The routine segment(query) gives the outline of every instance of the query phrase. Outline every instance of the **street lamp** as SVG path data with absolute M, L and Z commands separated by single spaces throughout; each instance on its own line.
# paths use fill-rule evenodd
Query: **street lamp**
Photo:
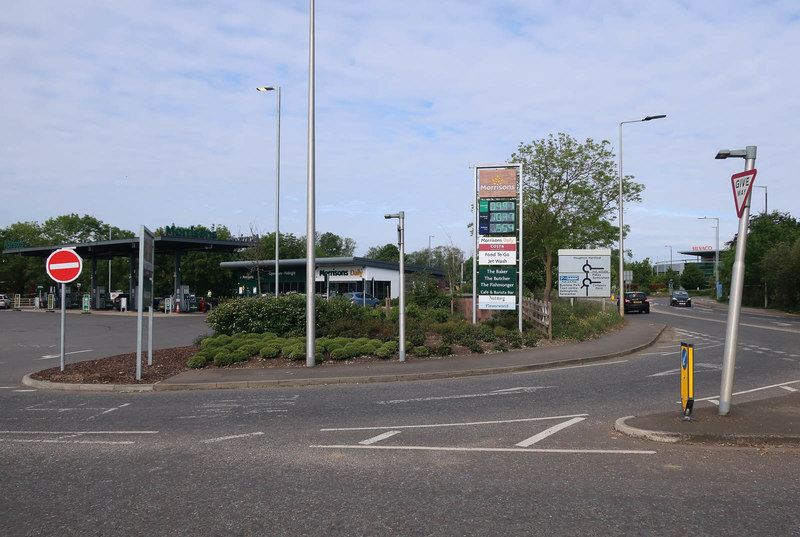
M 276 132 L 276 211 L 275 216 L 276 220 L 275 225 L 275 296 L 279 296 L 279 206 L 280 184 L 280 99 L 281 91 L 279 86 L 271 86 L 267 87 L 260 87 L 256 88 L 258 91 L 265 92 L 276 90 L 277 96 L 277 109 Z
M 308 128 L 307 167 L 307 223 L 306 246 L 306 367 L 313 367 L 315 363 L 316 346 L 315 313 L 315 275 L 316 269 L 315 234 L 315 0 L 310 0 L 309 15 L 309 75 L 308 98 Z
M 428 266 L 432 265 L 431 264 L 431 238 L 436 237 L 433 235 L 429 235 L 428 238 L 428 243 L 429 241 L 428 248 Z
M 739 219 L 735 257 L 732 273 L 723 359 L 723 364 L 718 414 L 723 417 L 730 412 L 738 337 L 738 329 L 741 307 L 745 266 L 745 252 L 750 210 L 750 200 L 751 194 L 747 194 L 746 198 L 742 200 L 742 209 Z M 755 162 L 757 154 L 757 146 L 748 146 L 742 150 L 732 150 L 724 149 L 717 152 L 716 159 L 725 159 L 731 157 L 745 158 L 744 172 L 752 172 L 751 181 L 756 177 Z
M 673 269 L 673 247 L 670 245 L 666 245 L 664 246 L 670 249 L 670 263 L 668 271 L 672 271 Z
M 399 361 L 404 362 L 406 358 L 405 331 L 405 288 L 404 245 L 404 210 L 397 213 L 387 214 L 383 217 L 387 219 L 397 218 L 399 220 L 397 229 L 398 233 L 399 259 L 399 317 Z
M 620 315 L 624 318 L 624 300 L 622 300 L 622 295 L 624 288 L 624 254 L 623 231 L 623 194 L 622 139 L 622 128 L 623 124 L 641 122 L 664 118 L 667 115 L 656 115 L 654 116 L 647 116 L 643 119 L 637 120 L 624 121 L 619 123 L 619 197 L 618 201 L 619 209 L 619 294 L 620 292 L 619 309 Z
M 716 225 L 714 226 L 716 233 L 715 259 L 714 264 L 715 286 L 715 292 L 718 298 L 720 297 L 719 286 L 718 270 L 719 260 L 719 218 L 715 217 L 698 217 L 698 219 L 712 219 L 716 221 Z
M 767 186 L 753 185 L 757 188 L 763 188 L 765 191 L 765 205 L 764 214 L 766 215 L 768 212 L 768 204 L 767 200 L 768 196 Z

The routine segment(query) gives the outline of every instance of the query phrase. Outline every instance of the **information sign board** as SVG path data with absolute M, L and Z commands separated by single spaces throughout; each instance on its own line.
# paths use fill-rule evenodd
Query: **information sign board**
M 517 271 L 516 267 L 493 267 L 479 267 L 479 278 L 478 282 L 480 295 L 516 295 L 517 291 Z
M 483 237 L 478 237 L 478 259 L 479 265 L 517 265 L 517 246 L 515 237 Z
M 479 309 L 512 310 L 516 308 L 516 296 L 500 295 L 479 295 L 478 305 Z
M 558 253 L 559 259 L 559 272 L 558 283 L 559 297 L 603 297 L 607 298 L 611 296 L 611 249 L 596 249 L 580 250 L 560 249 Z

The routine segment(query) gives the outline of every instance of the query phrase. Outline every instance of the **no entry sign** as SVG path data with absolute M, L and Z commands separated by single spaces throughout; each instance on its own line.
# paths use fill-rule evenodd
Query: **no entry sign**
M 82 259 L 73 249 L 64 248 L 54 252 L 47 258 L 46 267 L 47 274 L 55 281 L 59 283 L 68 283 L 73 281 L 78 278 L 82 270 Z

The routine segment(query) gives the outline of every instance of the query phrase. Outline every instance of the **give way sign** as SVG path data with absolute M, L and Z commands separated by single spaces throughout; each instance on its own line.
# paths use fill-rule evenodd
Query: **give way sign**
M 73 249 L 63 248 L 54 252 L 47 258 L 46 265 L 47 274 L 55 281 L 59 283 L 68 283 L 73 281 L 78 278 L 82 270 L 82 259 Z
M 753 169 L 732 175 L 731 179 L 736 206 L 737 217 L 741 217 L 745 206 L 749 198 L 757 171 L 756 169 Z

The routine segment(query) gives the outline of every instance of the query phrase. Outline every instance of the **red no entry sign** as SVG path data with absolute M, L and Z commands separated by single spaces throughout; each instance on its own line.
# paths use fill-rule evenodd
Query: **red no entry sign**
M 82 270 L 82 259 L 74 250 L 65 248 L 53 252 L 48 258 L 46 262 L 46 270 L 48 275 L 54 280 L 59 283 L 68 283 L 73 281 L 78 278 Z

